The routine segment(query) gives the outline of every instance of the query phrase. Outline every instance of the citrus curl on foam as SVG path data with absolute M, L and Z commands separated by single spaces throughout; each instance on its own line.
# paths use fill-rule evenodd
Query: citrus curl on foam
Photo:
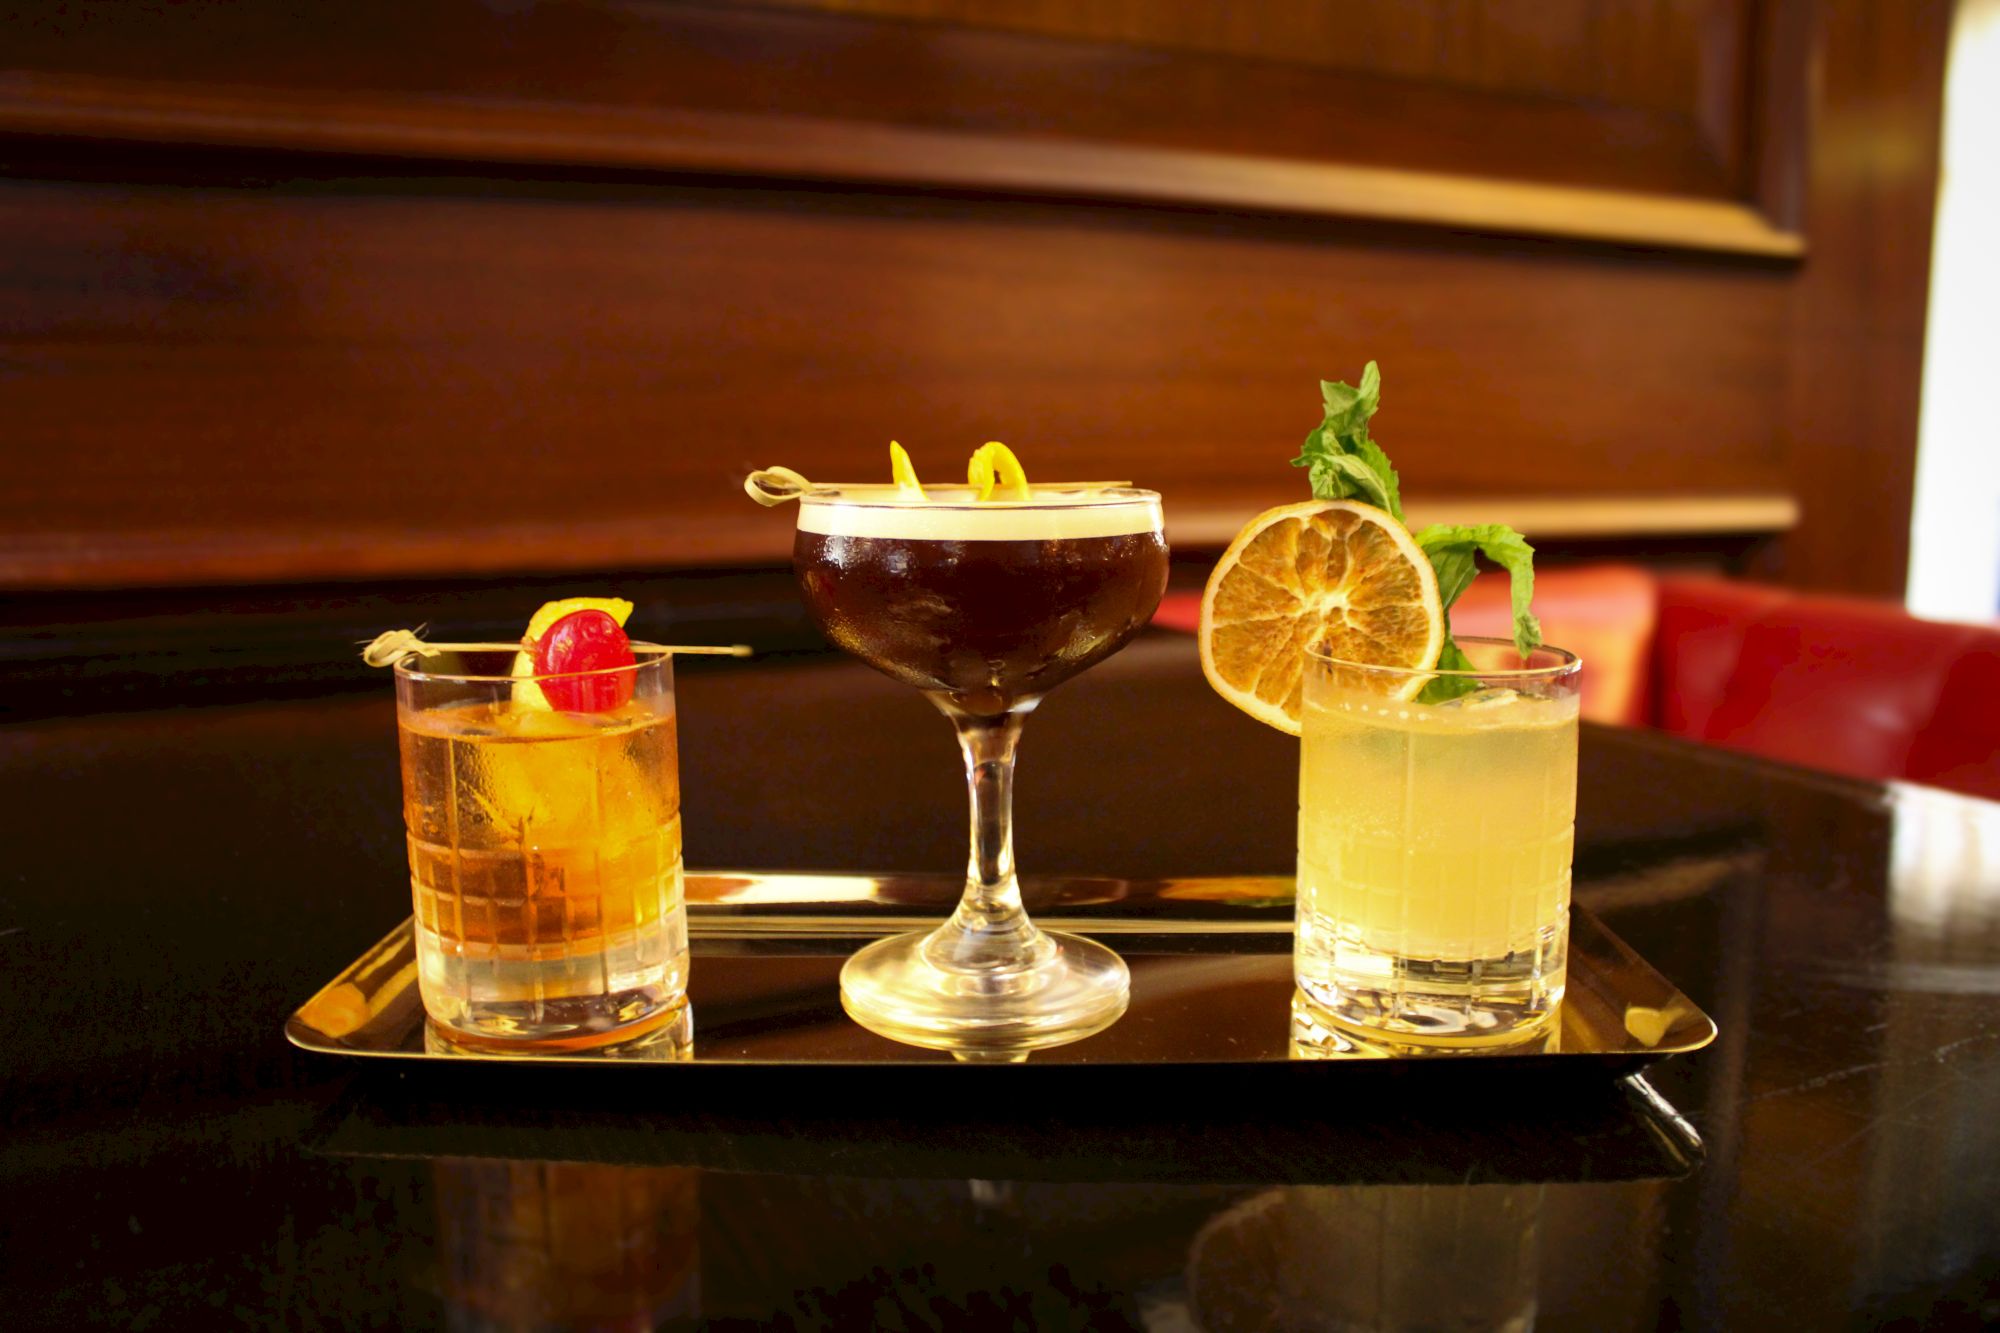
M 1011 450 L 1001 442 L 990 440 L 973 453 L 968 465 L 968 482 L 975 489 L 977 501 L 989 501 L 996 498 L 996 492 L 1005 491 L 998 498 L 1025 502 L 1030 498 L 1031 492 L 1023 466 Z
M 744 480 L 745 493 L 762 507 L 772 507 L 820 492 L 849 493 L 893 492 L 896 500 L 928 505 L 934 500 L 921 483 L 907 450 L 893 439 L 890 443 L 891 483 L 831 484 L 814 483 L 795 470 L 780 465 L 751 471 Z M 990 440 L 973 453 L 968 464 L 968 484 L 974 503 L 1023 504 L 1035 502 L 1036 494 L 1017 455 L 1003 443 Z M 1130 480 L 1044 483 L 1041 491 L 1067 493 L 1130 488 Z

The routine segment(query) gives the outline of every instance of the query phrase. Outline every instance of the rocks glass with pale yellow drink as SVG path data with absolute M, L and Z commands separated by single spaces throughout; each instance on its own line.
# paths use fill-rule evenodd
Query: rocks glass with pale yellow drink
M 1295 972 L 1302 998 L 1337 1023 L 1400 1039 L 1514 1040 L 1539 1027 L 1556 1011 L 1564 992 L 1576 786 L 1579 663 L 1571 653 L 1543 646 L 1523 657 L 1510 640 L 1458 639 L 1475 669 L 1444 676 L 1473 688 L 1441 702 L 1419 703 L 1413 697 L 1439 674 L 1357 663 L 1317 649 L 1307 654 L 1303 690 Z
M 1543 645 L 1532 609 L 1533 548 L 1506 524 L 1434 524 L 1413 533 L 1404 522 L 1399 476 L 1370 432 L 1382 389 L 1378 366 L 1369 362 L 1359 384 L 1322 382 L 1324 416 L 1293 463 L 1309 469 L 1314 500 L 1267 510 L 1246 524 L 1219 561 L 1205 589 L 1198 640 L 1204 672 L 1219 694 L 1254 718 L 1302 739 L 1297 896 L 1295 1031 L 1332 1028 L 1390 1044 L 1500 1045 L 1546 1036 L 1564 994 L 1576 781 L 1579 664 L 1573 654 Z M 1480 556 L 1504 568 L 1510 577 L 1514 636 L 1507 640 L 1452 637 L 1449 608 L 1473 581 Z

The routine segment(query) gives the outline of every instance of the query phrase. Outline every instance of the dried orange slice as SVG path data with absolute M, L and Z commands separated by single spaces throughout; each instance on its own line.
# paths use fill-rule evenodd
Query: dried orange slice
M 1220 695 L 1257 719 L 1295 736 L 1300 734 L 1301 684 L 1307 648 L 1320 645 L 1345 660 L 1417 670 L 1433 667 L 1445 641 L 1445 619 L 1432 567 L 1403 524 L 1382 509 L 1350 499 L 1284 505 L 1259 514 L 1233 540 L 1208 580 L 1201 605 L 1199 647 L 1204 674 Z M 1424 684 L 1418 677 L 1395 693 L 1412 697 Z

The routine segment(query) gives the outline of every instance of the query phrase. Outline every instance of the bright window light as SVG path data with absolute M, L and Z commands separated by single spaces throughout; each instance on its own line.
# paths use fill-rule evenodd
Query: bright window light
M 2000 379 L 2000 0 L 1961 0 L 1950 49 L 1945 98 L 1941 180 L 1934 239 L 1907 604 L 1915 614 L 1956 621 L 2000 618 L 2000 397 L 1993 388 Z

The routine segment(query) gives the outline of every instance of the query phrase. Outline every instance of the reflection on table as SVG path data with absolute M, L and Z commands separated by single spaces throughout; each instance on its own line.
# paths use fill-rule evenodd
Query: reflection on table
M 544 1328 L 648 1329 L 699 1314 L 700 1294 L 697 1248 L 699 1172 L 684 1169 L 619 1167 L 580 1163 L 491 1161 L 445 1157 L 430 1164 L 437 1229 L 437 1283 L 451 1329 L 474 1333 L 506 1333 Z

